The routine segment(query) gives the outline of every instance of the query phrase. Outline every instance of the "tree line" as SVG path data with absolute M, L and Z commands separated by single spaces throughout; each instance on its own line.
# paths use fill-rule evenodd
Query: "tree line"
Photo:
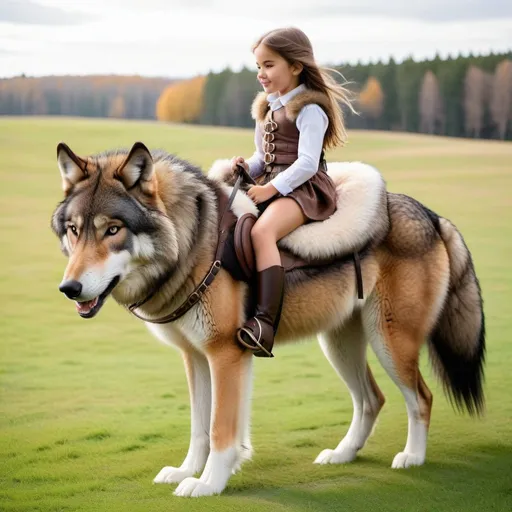
M 346 111 L 347 124 L 349 128 L 405 131 L 465 137 L 512 139 L 512 53 L 441 59 L 438 55 L 435 59 L 416 62 L 411 58 L 397 64 L 392 58 L 388 62 L 339 66 L 334 69 L 343 76 L 333 75 L 341 82 L 348 82 L 347 87 L 355 93 L 358 116 Z M 185 122 L 214 125 L 249 127 L 254 125 L 250 115 L 250 107 L 256 93 L 261 89 L 255 78 L 255 72 L 247 69 L 236 72 L 227 69 L 219 73 L 211 73 L 204 79 L 202 88 L 192 86 L 198 79 L 189 82 L 189 91 L 184 101 L 182 92 L 187 89 L 187 83 L 171 84 L 164 93 L 167 107 L 160 110 L 157 117 L 162 121 Z M 178 104 L 182 107 L 188 105 L 180 114 L 176 108 Z
M 512 139 L 512 53 L 450 58 L 444 60 L 437 58 L 417 63 L 410 58 L 398 64 L 391 60 L 385 64 L 380 63 L 368 66 L 356 66 L 343 69 L 344 75 L 362 85 L 359 91 L 359 109 L 362 115 L 357 117 L 351 116 L 349 123 L 350 127 L 417 132 L 465 137 Z
M 19 77 L 0 80 L 0 115 L 56 115 L 98 117 L 109 117 L 139 119 L 156 119 L 155 105 L 163 90 L 173 82 L 171 79 L 159 78 L 146 78 L 137 76 L 54 76 L 37 78 L 21 76 Z
M 348 128 L 390 130 L 482 138 L 512 139 L 512 52 L 482 56 L 463 56 L 416 61 L 410 58 L 398 63 L 391 59 L 386 62 L 337 66 L 337 80 L 349 82 L 347 87 L 354 91 L 359 115 L 346 114 Z M 157 118 L 162 121 L 227 126 L 252 127 L 250 107 L 256 93 L 260 90 L 255 71 L 245 68 L 236 73 L 228 68 L 221 72 L 179 81 L 161 78 L 102 76 L 26 78 L 22 77 L 0 80 L 0 114 L 17 115 L 65 115 L 149 119 Z

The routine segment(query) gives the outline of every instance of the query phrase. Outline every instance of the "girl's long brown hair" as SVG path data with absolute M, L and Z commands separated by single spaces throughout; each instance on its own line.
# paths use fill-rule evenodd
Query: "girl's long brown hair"
M 332 71 L 343 76 L 336 71 L 321 67 L 316 63 L 311 42 L 304 32 L 297 28 L 291 27 L 273 30 L 263 35 L 253 46 L 253 52 L 261 43 L 282 57 L 290 64 L 299 63 L 304 67 L 300 75 L 300 82 L 305 84 L 308 89 L 324 93 L 327 97 L 331 108 L 330 125 L 325 142 L 326 150 L 343 144 L 347 139 L 343 113 L 341 105 L 346 105 L 353 113 L 357 113 L 352 104 L 354 95 L 342 84 L 337 83 L 328 71 Z

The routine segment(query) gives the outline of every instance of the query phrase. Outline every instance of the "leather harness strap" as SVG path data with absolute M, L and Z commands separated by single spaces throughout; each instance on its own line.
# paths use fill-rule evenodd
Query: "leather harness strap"
M 155 319 L 150 319 L 140 316 L 135 310 L 150 300 L 157 293 L 158 287 L 144 299 L 129 306 L 128 309 L 132 314 L 143 321 L 158 324 L 163 324 L 172 322 L 178 319 L 188 312 L 194 305 L 198 303 L 215 278 L 221 268 L 221 260 L 225 243 L 229 234 L 230 228 L 236 221 L 236 217 L 230 210 L 231 206 L 242 181 L 242 175 L 239 175 L 228 200 L 219 188 L 215 188 L 218 204 L 218 211 L 222 213 L 219 222 L 219 234 L 213 262 L 209 270 L 201 282 L 179 307 L 169 314 L 161 318 Z
M 363 300 L 364 296 L 363 285 L 362 274 L 361 270 L 360 257 L 358 252 L 354 252 L 353 255 L 355 270 L 357 286 L 358 298 Z

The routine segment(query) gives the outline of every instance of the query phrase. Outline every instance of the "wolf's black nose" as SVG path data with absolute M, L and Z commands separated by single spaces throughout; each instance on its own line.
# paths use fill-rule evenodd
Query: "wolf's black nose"
M 74 299 L 80 295 L 82 290 L 82 286 L 80 282 L 73 280 L 62 282 L 58 289 L 63 293 L 70 299 Z

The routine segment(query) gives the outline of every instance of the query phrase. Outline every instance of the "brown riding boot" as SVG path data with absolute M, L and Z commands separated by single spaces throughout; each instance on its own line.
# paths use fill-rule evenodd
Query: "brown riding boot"
M 237 331 L 237 338 L 240 344 L 253 351 L 255 356 L 262 357 L 273 357 L 272 350 L 275 335 L 279 323 L 283 298 L 285 272 L 282 266 L 276 265 L 257 273 L 257 301 L 256 312 L 254 317 L 245 322 L 244 326 Z

